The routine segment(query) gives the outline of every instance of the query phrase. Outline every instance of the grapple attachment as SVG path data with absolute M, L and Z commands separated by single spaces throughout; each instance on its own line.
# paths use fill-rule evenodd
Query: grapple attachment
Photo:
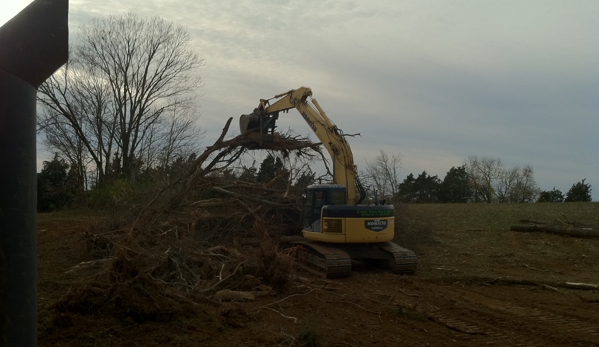
M 242 134 L 247 133 L 247 138 L 255 144 L 257 148 L 269 148 L 273 141 L 274 137 L 274 131 L 276 127 L 276 121 L 278 118 L 278 112 L 273 114 L 265 114 L 258 109 L 255 109 L 253 113 L 241 115 L 239 120 L 240 130 Z

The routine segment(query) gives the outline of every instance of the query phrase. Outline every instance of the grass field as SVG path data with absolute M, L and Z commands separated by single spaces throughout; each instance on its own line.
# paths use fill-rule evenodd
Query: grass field
M 399 218 L 403 220 L 402 215 L 405 214 L 408 220 L 416 225 L 426 226 L 434 230 L 442 231 L 457 230 L 509 230 L 509 225 L 519 224 L 519 220 L 524 219 L 543 221 L 548 223 L 559 224 L 575 223 L 580 226 L 591 227 L 599 227 L 599 203 L 527 203 L 523 204 L 405 204 L 396 206 Z

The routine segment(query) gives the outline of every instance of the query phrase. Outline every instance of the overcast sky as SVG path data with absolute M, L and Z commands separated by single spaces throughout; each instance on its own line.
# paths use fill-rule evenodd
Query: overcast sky
M 206 64 L 201 71 L 204 83 L 201 93 L 201 125 L 206 132 L 206 145 L 218 136 L 227 118 L 250 112 L 260 100 L 302 86 L 309 86 L 326 112 L 345 133 L 361 133 L 362 137 L 350 138 L 357 166 L 362 167 L 382 150 L 402 155 L 402 180 L 409 173 L 427 172 L 442 179 L 451 167 L 461 165 L 468 156 L 500 158 L 507 167 L 532 165 L 540 189 L 551 190 L 554 186 L 565 194 L 573 184 L 585 178 L 593 187 L 593 199 L 599 200 L 599 1 L 506 0 L 498 1 L 392 1 L 306 0 L 302 1 L 268 0 L 257 1 L 137 0 L 70 0 L 70 30 L 73 38 L 77 29 L 92 18 L 133 12 L 143 17 L 158 16 L 183 26 L 192 36 L 191 48 L 204 58 Z M 300 116 L 293 111 L 280 117 L 278 126 L 308 136 L 309 129 Z M 20 5 L 0 5 L 2 16 L 17 11 L 32 1 L 21 1 Z

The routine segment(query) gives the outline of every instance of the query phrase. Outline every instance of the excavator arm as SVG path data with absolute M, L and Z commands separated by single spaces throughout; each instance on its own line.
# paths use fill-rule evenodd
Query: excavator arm
M 287 111 L 293 108 L 297 109 L 309 126 L 325 147 L 331 156 L 333 164 L 333 183 L 346 186 L 347 192 L 348 205 L 354 205 L 360 202 L 357 197 L 357 187 L 359 183 L 357 179 L 357 170 L 353 160 L 353 155 L 351 149 L 342 132 L 331 120 L 312 96 L 312 90 L 306 86 L 277 95 L 270 99 L 261 99 L 258 107 L 249 115 L 242 115 L 240 119 L 241 133 L 251 130 L 258 130 L 266 136 L 271 135 L 274 130 L 274 123 L 278 118 L 279 111 Z

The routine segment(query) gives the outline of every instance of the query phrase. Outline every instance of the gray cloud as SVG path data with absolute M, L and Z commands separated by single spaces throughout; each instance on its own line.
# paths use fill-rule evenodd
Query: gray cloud
M 594 1 L 401 1 L 194 1 L 190 0 L 116 1 L 71 0 L 71 31 L 76 38 L 76 28 L 96 17 L 134 12 L 142 16 L 158 16 L 184 26 L 192 36 L 192 48 L 205 58 L 206 65 L 201 71 L 205 84 L 201 92 L 202 127 L 207 130 L 206 141 L 218 136 L 226 118 L 251 111 L 260 99 L 303 85 L 312 87 L 316 97 L 336 123 L 348 133 L 361 133 L 362 137 L 351 140 L 357 164 L 362 165 L 381 149 L 403 155 L 404 174 L 426 171 L 443 177 L 448 168 L 459 165 L 470 155 L 500 157 L 508 166 L 532 164 L 541 189 L 557 188 L 565 192 L 575 183 L 584 178 L 595 187 L 594 200 L 599 200 L 598 120 L 599 102 L 599 33 L 596 29 L 599 8 Z M 298 133 L 309 134 L 302 119 L 290 113 L 280 121 L 281 128 L 291 127 Z

